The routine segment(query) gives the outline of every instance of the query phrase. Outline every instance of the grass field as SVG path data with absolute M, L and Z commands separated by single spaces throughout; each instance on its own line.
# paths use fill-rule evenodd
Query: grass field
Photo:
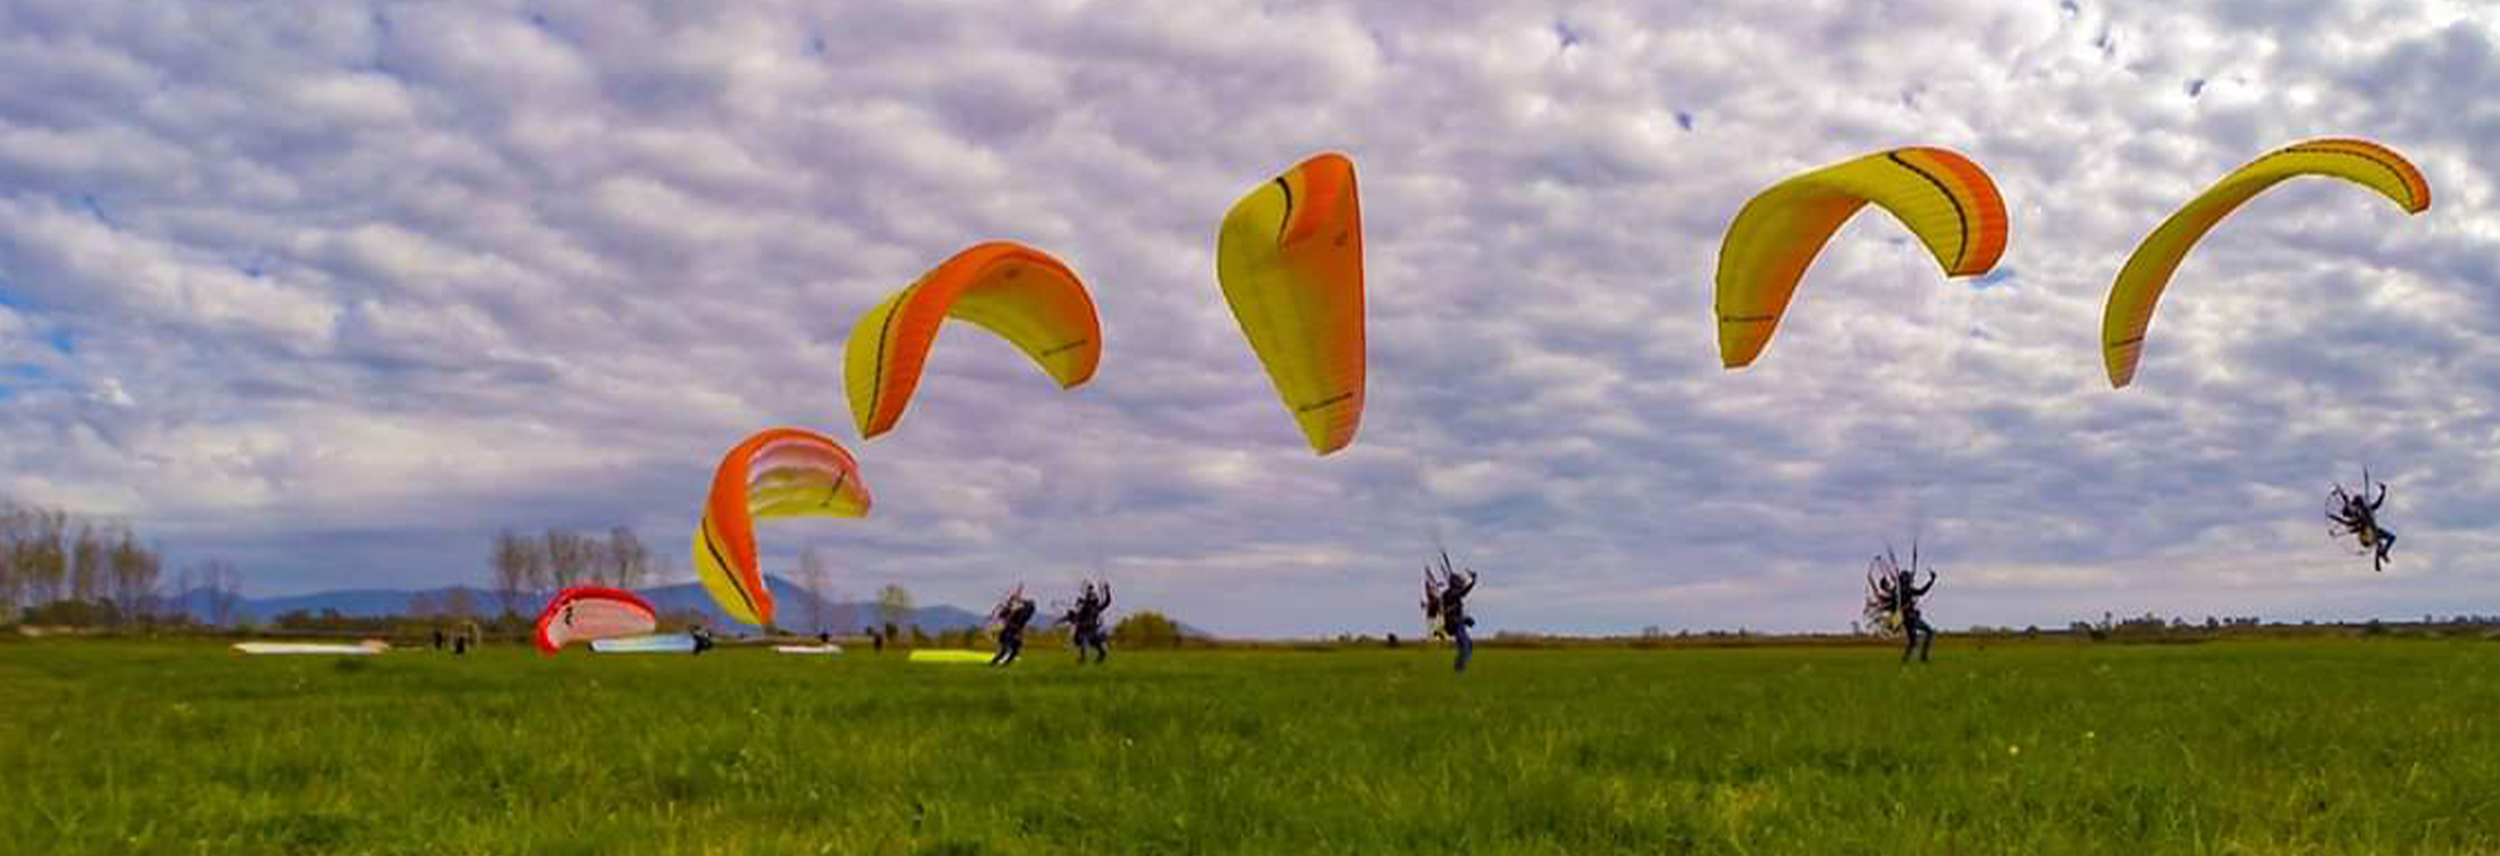
M 242 658 L 210 643 L 0 642 L 0 852 L 600 854 L 1633 853 L 2500 853 L 2500 642 L 2378 640 L 2177 645 L 1997 644 L 1980 651 L 1947 636 L 1934 667 L 1903 669 L 1876 649 L 1481 651 L 1470 674 L 1451 676 L 1444 651 L 1116 653 L 1108 668 L 1082 669 L 1046 650 L 1011 670 L 910 665 L 895 657 L 801 658 L 740 649 L 689 657 L 539 656 L 513 647 L 461 659 L 428 652 L 365 658 Z

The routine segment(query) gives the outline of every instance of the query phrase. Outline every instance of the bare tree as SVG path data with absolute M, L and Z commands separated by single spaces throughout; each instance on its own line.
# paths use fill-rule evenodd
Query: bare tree
M 177 572 L 173 587 L 174 597 L 171 606 L 174 614 L 182 615 L 187 619 L 191 617 L 193 604 L 196 598 L 198 583 L 194 569 L 190 567 L 185 567 Z
M 838 591 L 828 591 L 819 593 L 831 603 L 829 618 L 833 632 L 842 633 L 853 629 L 857 616 L 857 604 L 850 602 L 846 595 Z
M 878 592 L 877 609 L 882 623 L 890 626 L 903 624 L 908 621 L 914 608 L 914 602 L 909 592 L 898 584 L 888 584 Z
M 133 532 L 125 525 L 111 543 L 107 560 L 109 568 L 114 599 L 125 622 L 155 615 L 159 579 L 162 569 L 160 554 L 140 544 Z
M 14 621 L 25 594 L 25 580 L 22 571 L 23 546 L 27 539 L 25 510 L 12 501 L 0 500 L 0 621 Z
M 531 573 L 532 557 L 535 551 L 529 540 L 507 528 L 496 536 L 492 554 L 492 585 L 503 615 L 515 614 L 522 590 L 532 584 Z
M 608 553 L 608 543 L 602 539 L 571 533 L 569 537 L 578 553 L 576 561 L 583 570 L 582 577 L 591 584 L 611 587 L 615 585 L 612 575 L 612 563 Z
M 544 543 L 546 552 L 549 587 L 555 589 L 571 588 L 587 578 L 589 568 L 582 540 L 573 533 L 550 529 L 546 531 Z
M 568 533 L 575 554 L 574 561 L 578 569 L 577 578 L 587 583 L 612 587 L 612 581 L 608 578 L 609 564 L 605 540 L 577 533 Z
M 64 540 L 68 519 L 65 511 L 36 508 L 31 511 L 25 570 L 33 600 L 38 605 L 56 601 L 62 597 L 67 568 L 66 546 Z
M 241 591 L 244 581 L 243 573 L 237 567 L 220 562 L 223 567 L 222 581 L 218 588 L 218 598 L 227 621 L 233 622 L 242 621 L 246 617 L 241 613 L 242 597 Z
M 230 564 L 220 562 L 221 573 L 215 589 L 221 624 L 230 624 L 244 619 L 240 609 L 242 601 L 241 590 L 244 581 L 242 572 Z
M 433 618 L 438 614 L 439 610 L 435 597 L 430 593 L 421 591 L 411 595 L 405 609 L 408 616 L 412 618 L 422 619 Z
M 643 578 L 644 584 L 655 585 L 664 584 L 678 580 L 681 572 L 669 553 L 651 553 L 646 557 Z
M 218 626 L 228 626 L 237 618 L 241 600 L 240 591 L 243 576 L 233 566 L 219 559 L 211 559 L 204 563 L 199 571 L 209 623 Z
M 520 542 L 523 549 L 518 553 L 521 560 L 521 584 L 524 591 L 537 592 L 550 588 L 551 577 L 550 562 L 544 539 L 521 537 Z
M 106 544 L 92 523 L 81 520 L 70 539 L 68 552 L 70 600 L 91 603 L 102 599 L 107 590 Z
M 821 631 L 827 628 L 826 622 L 828 615 L 826 595 L 830 588 L 831 578 L 830 570 L 818 549 L 808 548 L 801 552 L 798 569 L 801 584 L 808 592 L 807 610 L 808 620 L 811 626 Z
M 477 611 L 474 599 L 466 587 L 455 586 L 446 592 L 440 601 L 439 612 L 443 617 L 462 619 L 475 617 Z
M 605 557 L 610 564 L 610 576 L 615 586 L 630 589 L 640 587 L 649 576 L 651 553 L 631 527 L 617 526 L 610 529 Z

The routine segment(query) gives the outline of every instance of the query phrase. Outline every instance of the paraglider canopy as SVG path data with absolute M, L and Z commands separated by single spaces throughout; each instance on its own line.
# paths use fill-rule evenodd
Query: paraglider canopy
M 1234 205 L 1219 228 L 1216 277 L 1229 305 L 1286 407 L 1317 454 L 1327 455 L 1353 442 L 1364 407 L 1366 364 L 1363 255 L 1360 209 L 1352 161 L 1340 154 L 1327 153 L 1313 157 L 1256 188 Z
M 853 457 L 832 439 L 806 429 L 783 427 L 758 432 L 730 450 L 720 462 L 693 542 L 692 561 L 705 588 L 732 618 L 751 625 L 764 625 L 773 619 L 773 601 L 760 567 L 753 523 L 758 519 L 784 517 L 860 517 L 868 514 L 872 501 Z
M 2009 219 L 1993 180 L 1977 164 L 1956 153 L 1939 148 L 1911 147 L 1882 152 L 1788 178 L 1757 195 L 1736 215 L 1725 236 L 1719 260 L 1714 303 L 1723 365 L 1731 370 L 1749 365 L 1766 348 L 1807 268 L 1833 234 L 1869 202 L 1891 213 L 1921 241 L 1949 277 L 1977 276 L 1992 270 L 2005 250 Z
M 557 654 L 569 641 L 589 641 L 653 633 L 657 625 L 656 612 L 648 602 L 632 592 L 604 587 L 577 587 L 564 590 L 551 599 L 536 621 L 535 640 L 538 650 L 549 655 Z
M 942 323 L 949 317 L 968 321 L 1014 344 L 1065 389 L 1084 384 L 1095 373 L 1102 351 L 1102 335 L 1093 300 L 1073 271 L 1050 254 L 1012 241 L 992 241 L 966 248 L 866 313 L 853 327 L 846 346 L 845 374 L 848 398 L 863 439 L 886 433 L 899 421 L 914 392 Z
M 2420 171 L 2392 149 L 2361 139 L 2318 139 L 2299 143 L 2267 154 L 2228 175 L 2173 214 L 2143 240 L 2113 283 L 2106 302 L 2102 335 L 2106 370 L 2113 389 L 2127 387 L 2135 376 L 2152 315 L 2170 279 L 2188 253 L 2208 231 L 2257 194 L 2289 178 L 2312 175 L 2339 178 L 2373 189 L 2413 215 L 2429 209 L 2432 191 Z

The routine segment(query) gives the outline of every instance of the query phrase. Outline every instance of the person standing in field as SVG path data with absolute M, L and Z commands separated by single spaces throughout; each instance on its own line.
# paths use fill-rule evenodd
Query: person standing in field
M 1438 594 L 1437 605 L 1445 632 L 1453 638 L 1457 650 L 1454 671 L 1463 672 L 1472 656 L 1473 643 L 1469 630 L 1475 621 L 1465 613 L 1464 598 L 1471 593 L 1477 581 L 1477 574 L 1471 568 L 1462 572 L 1449 572 Z
M 1073 634 L 1080 664 L 1086 662 L 1086 653 L 1090 648 L 1095 654 L 1093 661 L 1097 665 L 1107 659 L 1107 642 L 1103 626 L 1105 614 L 1112 603 L 1110 587 L 1107 581 L 1099 585 L 1087 580 L 1083 585 L 1079 598 L 1061 620 L 1074 626 Z
M 871 626 L 865 631 L 871 639 L 874 653 L 881 654 L 885 647 L 885 637 L 878 628 Z
M 1004 666 L 1011 664 L 1020 656 L 1025 628 L 1035 614 L 1037 608 L 1034 601 L 1012 593 L 993 615 L 1002 623 L 999 635 L 999 650 L 989 665 Z
M 1926 586 L 1914 586 L 1915 574 L 1910 570 L 1900 570 L 1892 589 L 1906 642 L 1901 662 L 1907 663 L 1912 652 L 1916 652 L 1921 663 L 1929 662 L 1929 654 L 1935 634 L 1934 629 L 1924 619 L 1918 601 L 1936 584 L 1937 572 L 1930 567 Z

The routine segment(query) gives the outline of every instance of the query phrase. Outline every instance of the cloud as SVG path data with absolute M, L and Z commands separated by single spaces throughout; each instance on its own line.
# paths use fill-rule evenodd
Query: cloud
M 2474 4 L 2210 2 L 2143 8 L 2087 3 L 1576 4 L 1567 16 L 1505 4 L 1192 3 L 1150 8 L 767 2 L 680 9 L 565 0 L 523 6 L 229 3 L 172 14 L 129 2 L 0 6 L 0 281 L 0 494 L 131 519 L 184 560 L 236 558 L 258 592 L 480 580 L 494 530 L 634 525 L 664 554 L 687 535 L 716 457 L 752 429 L 794 423 L 850 436 L 839 361 L 848 326 L 881 297 L 972 241 L 1009 237 L 1051 249 L 1087 279 L 1103 316 L 1107 356 L 1094 383 L 1062 392 L 1007 346 L 964 324 L 942 334 L 913 407 L 894 434 L 854 446 L 878 501 L 873 518 L 769 525 L 767 562 L 822 546 L 850 592 L 899 581 L 928 601 L 984 602 L 1018 578 L 1048 587 L 1107 572 L 1132 604 L 1232 634 L 1376 632 L 1412 626 L 1413 574 L 1438 541 L 1487 574 L 1476 607 L 1489 629 L 1837 628 L 1853 617 L 1865 554 L 1916 536 L 1948 573 L 1934 609 L 1946 623 L 2051 624 L 2108 610 L 2293 616 L 2472 611 L 2488 599 L 2500 491 L 2499 330 L 2498 106 L 2465 96 L 2500 76 L 2500 18 Z M 1355 447 L 1323 460 L 1308 455 L 1212 282 L 1214 226 L 1233 199 L 1307 155 L 1333 148 L 1357 160 L 1367 229 L 1371 404 Z M 1752 193 L 1800 170 L 1907 143 L 1959 149 L 1997 176 L 2014 222 L 2002 276 L 1951 284 L 1888 217 L 1862 214 L 1828 244 L 1763 360 L 1739 373 L 1718 369 L 1710 304 L 1719 233 Z M 2208 183 L 2275 145 L 2328 134 L 2381 138 L 2424 167 L 2438 202 L 2419 218 L 2332 181 L 2287 183 L 2217 229 L 2178 272 L 2133 389 L 2106 390 L 2096 336 L 2107 282 L 2144 232 Z M 2365 466 L 2394 482 L 2398 564 L 2374 577 L 2325 538 L 2318 497 Z

